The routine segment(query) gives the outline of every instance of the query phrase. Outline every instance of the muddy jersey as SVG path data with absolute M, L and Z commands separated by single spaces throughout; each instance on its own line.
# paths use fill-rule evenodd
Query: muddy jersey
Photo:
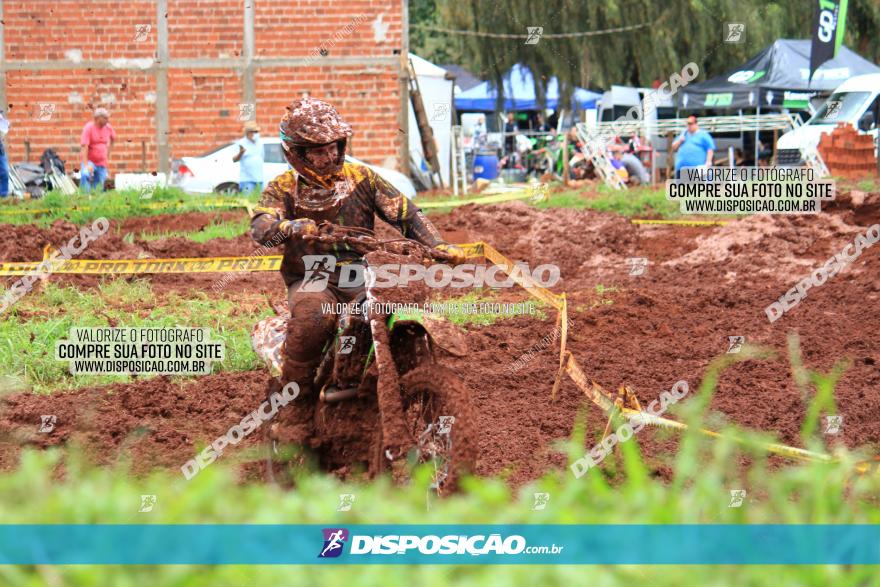
M 362 255 L 345 245 L 308 242 L 279 234 L 278 226 L 281 221 L 308 218 L 317 223 L 327 221 L 338 225 L 374 229 L 375 215 L 395 227 L 405 236 L 431 247 L 444 243 L 438 231 L 413 203 L 371 169 L 363 165 L 346 162 L 340 175 L 341 185 L 334 186 L 334 190 L 345 195 L 327 209 L 320 211 L 309 210 L 297 205 L 297 184 L 301 180 L 295 170 L 290 170 L 270 182 L 262 194 L 259 205 L 254 210 L 251 222 L 251 233 L 254 240 L 269 247 L 284 242 L 284 249 L 281 272 L 287 286 L 301 279 L 305 272 L 302 255 L 334 255 L 337 265 L 362 261 Z M 336 282 L 338 278 L 338 267 L 331 281 Z

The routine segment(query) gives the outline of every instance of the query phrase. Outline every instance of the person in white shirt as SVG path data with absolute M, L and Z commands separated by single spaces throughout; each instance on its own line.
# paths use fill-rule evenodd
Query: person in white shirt
M 263 144 L 259 137 L 259 127 L 255 121 L 248 121 L 244 127 L 245 136 L 236 142 L 240 150 L 233 158 L 233 162 L 240 162 L 240 172 L 239 187 L 241 192 L 249 192 L 255 190 L 262 191 L 263 181 L 263 167 L 264 159 Z

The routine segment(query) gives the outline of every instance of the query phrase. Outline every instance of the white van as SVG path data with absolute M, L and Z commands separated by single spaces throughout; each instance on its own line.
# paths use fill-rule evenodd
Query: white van
M 832 132 L 838 123 L 844 122 L 853 125 L 861 134 L 872 134 L 876 144 L 880 117 L 880 74 L 868 74 L 853 77 L 841 84 L 815 114 L 802 126 L 786 133 L 778 139 L 777 145 L 778 165 L 802 165 L 801 149 L 807 148 L 815 149 L 818 145 L 822 134 Z

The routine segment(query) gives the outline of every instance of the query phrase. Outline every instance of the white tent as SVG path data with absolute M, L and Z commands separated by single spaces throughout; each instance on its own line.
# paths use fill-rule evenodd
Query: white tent
M 445 78 L 447 71 L 411 53 L 409 55 L 416 73 L 425 109 L 438 149 L 438 156 L 444 185 L 448 186 L 450 181 L 450 158 L 453 94 L 453 81 Z M 421 139 L 411 102 L 409 102 L 409 149 L 414 161 L 424 160 L 421 143 Z

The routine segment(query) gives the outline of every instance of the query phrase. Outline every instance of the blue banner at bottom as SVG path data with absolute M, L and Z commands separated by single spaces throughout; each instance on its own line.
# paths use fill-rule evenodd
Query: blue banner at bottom
M 392 525 L 384 524 L 335 526 L 307 525 L 0 525 L 0 564 L 448 564 L 880 564 L 880 525 Z

